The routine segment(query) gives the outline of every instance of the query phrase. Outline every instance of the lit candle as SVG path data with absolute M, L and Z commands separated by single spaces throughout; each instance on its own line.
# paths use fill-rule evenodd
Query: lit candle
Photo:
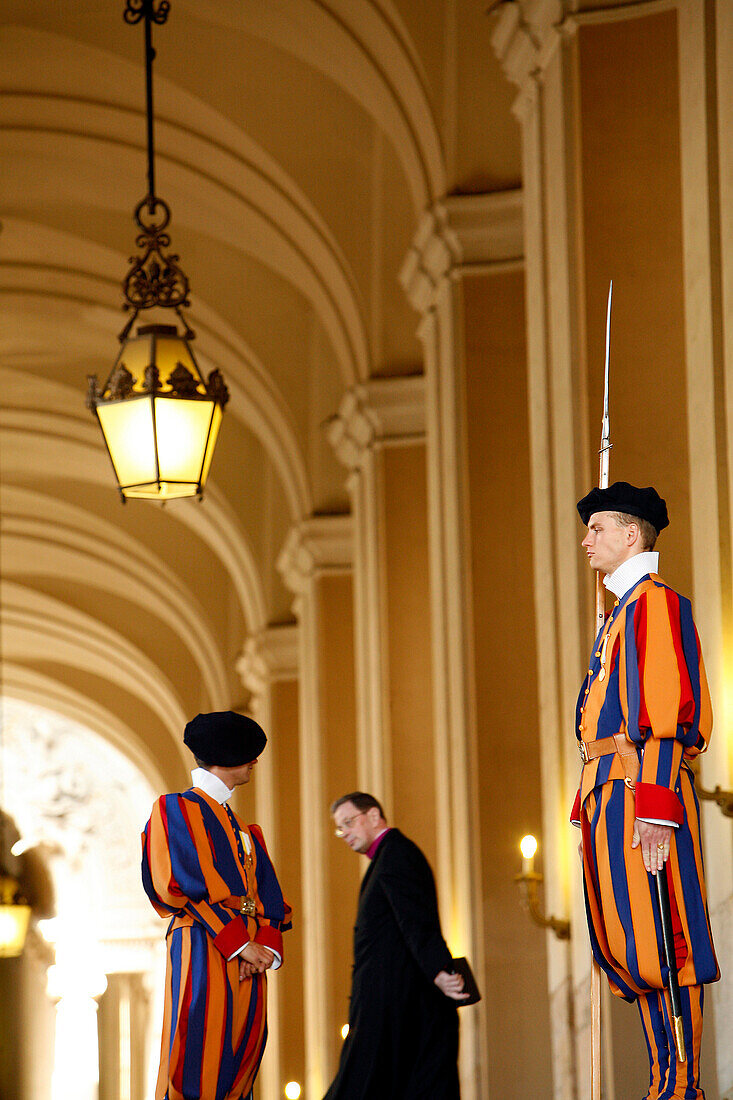
M 536 838 L 533 835 L 529 834 L 524 836 L 520 842 L 520 849 L 522 856 L 522 874 L 526 876 L 532 874 L 534 869 L 534 858 L 538 846 Z

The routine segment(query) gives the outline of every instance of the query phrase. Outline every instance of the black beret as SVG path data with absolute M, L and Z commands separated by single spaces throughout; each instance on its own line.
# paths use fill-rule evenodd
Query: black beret
M 594 513 L 605 511 L 625 513 L 648 521 L 658 533 L 669 525 L 666 503 L 653 487 L 637 487 L 619 480 L 605 489 L 595 488 L 577 503 L 577 509 L 583 522 L 587 524 Z
M 257 758 L 264 749 L 267 739 L 260 725 L 251 718 L 232 711 L 201 713 L 187 723 L 184 733 L 184 742 L 196 758 L 211 766 L 236 767 L 250 762 Z

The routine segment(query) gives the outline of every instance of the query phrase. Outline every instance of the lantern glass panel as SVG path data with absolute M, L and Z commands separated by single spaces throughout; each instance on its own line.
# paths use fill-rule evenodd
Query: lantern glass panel
M 0 904 L 0 958 L 16 957 L 22 954 L 24 946 L 31 913 L 30 906 L 23 904 Z
M 155 335 L 155 361 L 158 368 L 161 385 L 169 389 L 169 378 L 179 364 L 186 368 L 193 376 L 198 384 L 199 393 L 205 392 L 199 369 L 188 344 L 181 336 L 175 336 Z
M 214 402 L 209 400 L 185 400 L 178 398 L 159 396 L 155 402 L 155 410 L 160 477 L 161 481 L 173 481 L 186 482 L 198 485 L 202 472 Z
M 118 356 L 115 366 L 122 365 L 132 374 L 134 381 L 134 387 L 136 391 L 142 390 L 145 371 L 153 360 L 153 350 L 151 346 L 151 336 L 143 337 L 138 336 L 128 338 L 124 344 Z M 114 369 L 110 378 L 110 381 L 114 376 Z
M 214 406 L 210 432 L 208 441 L 201 480 L 202 486 L 205 485 L 216 444 L 222 419 L 223 412 L 220 404 L 215 404 Z
M 112 460 L 120 487 L 157 481 L 153 421 L 152 397 L 145 395 L 107 404 L 98 404 L 97 412 Z

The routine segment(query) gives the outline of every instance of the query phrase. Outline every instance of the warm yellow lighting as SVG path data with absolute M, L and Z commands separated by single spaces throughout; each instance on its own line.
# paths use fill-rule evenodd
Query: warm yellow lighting
M 37 921 L 37 928 L 44 940 L 54 946 L 57 942 L 59 934 L 59 918 L 49 918 Z
M 524 859 L 529 859 L 533 858 L 537 851 L 538 843 L 535 837 L 531 834 L 527 834 L 520 840 L 520 850 Z
M 287 1083 L 284 1090 L 284 1094 L 287 1100 L 297 1100 L 301 1095 L 301 1088 L 300 1083 L 293 1081 Z
M 204 382 L 187 339 L 179 335 L 174 325 L 140 325 L 137 335 L 126 339 L 108 382 L 102 391 L 91 378 L 89 401 L 98 418 L 122 496 L 162 501 L 202 494 L 210 466 L 228 393 L 217 372 L 213 372 L 208 383 Z
M 520 840 L 520 849 L 522 856 L 522 873 L 526 875 L 534 873 L 534 857 L 537 851 L 538 843 L 535 837 L 531 834 L 527 834 Z
M 24 838 L 20 838 L 12 844 L 10 851 L 13 856 L 18 857 L 23 854 L 28 850 L 36 845 L 37 841 L 31 838 L 26 837 Z
M 0 958 L 17 957 L 21 955 L 24 948 L 31 912 L 31 908 L 18 895 L 18 881 L 10 876 L 3 876 L 0 880 Z
M 347 1037 L 350 1029 L 348 1024 L 344 1024 L 341 1029 L 341 1036 L 344 1041 Z

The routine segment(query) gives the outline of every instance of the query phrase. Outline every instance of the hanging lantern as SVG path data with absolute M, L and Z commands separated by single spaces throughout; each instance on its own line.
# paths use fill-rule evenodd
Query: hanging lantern
M 167 500 L 179 497 L 202 495 L 228 394 L 219 371 L 213 371 L 205 383 L 186 335 L 180 335 L 175 325 L 150 324 L 138 326 L 137 334 L 126 339 L 104 390 L 100 392 L 95 379 L 90 381 L 89 404 L 96 412 L 123 499 L 128 497 Z
M 18 881 L 12 876 L 4 874 L 0 876 L 0 958 L 19 957 L 23 952 L 31 914 L 31 908 L 20 893 Z
M 212 371 L 205 382 L 190 347 L 195 335 L 183 317 L 182 309 L 190 305 L 188 279 L 178 264 L 178 256 L 168 252 L 170 211 L 166 203 L 155 194 L 152 89 L 152 23 L 165 23 L 170 6 L 167 0 L 127 0 L 124 21 L 134 24 L 144 19 L 145 32 L 148 156 L 148 195 L 137 206 L 134 215 L 139 231 L 135 244 L 141 249 L 123 282 L 124 308 L 134 312 L 119 337 L 122 347 L 105 387 L 100 387 L 95 374 L 88 377 L 87 405 L 99 421 L 123 502 L 129 497 L 165 501 L 181 497 L 202 497 L 225 405 L 230 396 L 219 370 Z M 129 335 L 140 311 L 154 308 L 173 311 L 181 324 L 150 324 L 139 326 L 135 335 Z

